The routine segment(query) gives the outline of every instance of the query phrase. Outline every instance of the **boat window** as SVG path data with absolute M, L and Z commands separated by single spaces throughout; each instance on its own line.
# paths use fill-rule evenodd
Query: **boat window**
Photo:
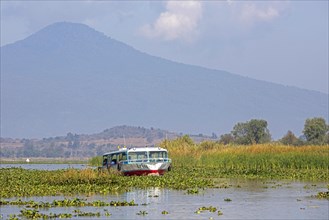
M 122 152 L 122 156 L 121 160 L 127 160 L 127 153 L 125 151 L 123 154 Z
M 117 158 L 119 161 L 126 160 L 127 160 L 127 157 L 126 152 L 122 152 L 122 153 L 117 154 Z
M 142 161 L 147 160 L 147 152 L 129 152 L 129 160 L 138 161 Z
M 118 156 L 117 158 L 118 154 L 112 154 L 110 155 L 109 156 L 109 160 L 111 164 L 116 164 L 118 160 Z
M 161 158 L 167 158 L 167 152 L 165 151 L 150 151 L 149 155 L 150 159 Z

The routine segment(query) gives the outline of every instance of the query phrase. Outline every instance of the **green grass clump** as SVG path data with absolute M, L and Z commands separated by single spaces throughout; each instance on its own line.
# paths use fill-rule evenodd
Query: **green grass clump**
M 91 166 L 95 166 L 98 167 L 102 165 L 102 160 L 103 160 L 102 156 L 95 156 L 97 157 L 92 157 L 92 158 L 88 160 L 88 164 Z

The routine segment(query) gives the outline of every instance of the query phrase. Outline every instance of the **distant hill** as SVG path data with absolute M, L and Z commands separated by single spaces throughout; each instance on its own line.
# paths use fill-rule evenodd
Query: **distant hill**
M 38 157 L 63 158 L 83 158 L 97 156 L 109 151 L 117 149 L 118 146 L 135 147 L 156 146 L 166 139 L 169 140 L 175 139 L 183 135 L 168 131 L 159 129 L 129 126 L 123 125 L 104 130 L 103 132 L 92 134 L 77 134 L 69 133 L 65 136 L 61 136 L 38 139 L 23 139 L 1 138 L 1 145 L 0 158 L 7 158 Z M 188 135 L 196 142 L 200 142 L 206 140 L 217 140 L 215 138 L 200 134 L 198 135 Z
M 157 127 L 187 133 L 210 133 L 222 134 L 231 131 L 234 124 L 255 118 L 268 120 L 270 131 L 274 137 L 282 137 L 289 129 L 299 135 L 307 117 L 324 117 L 328 120 L 328 94 L 275 84 L 239 76 L 223 71 L 204 68 L 175 62 L 152 56 L 139 51 L 123 43 L 108 37 L 83 24 L 61 22 L 53 24 L 18 42 L 1 47 L 1 137 L 36 138 L 64 135 L 69 132 L 78 133 L 93 133 L 102 129 L 122 124 L 149 127 Z

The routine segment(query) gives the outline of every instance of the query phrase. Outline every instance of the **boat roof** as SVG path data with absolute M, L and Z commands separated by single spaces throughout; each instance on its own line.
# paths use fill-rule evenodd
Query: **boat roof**
M 166 149 L 159 147 L 128 147 L 130 148 L 123 147 L 125 148 L 121 148 L 117 150 L 108 152 L 103 154 L 104 155 L 119 153 L 124 152 L 137 152 L 154 151 L 167 151 Z

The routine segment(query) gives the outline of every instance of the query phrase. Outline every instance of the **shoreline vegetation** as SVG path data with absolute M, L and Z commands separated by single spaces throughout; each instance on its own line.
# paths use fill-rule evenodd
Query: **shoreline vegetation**
M 20 168 L 2 168 L 0 174 L 0 197 L 5 198 L 27 196 L 42 196 L 88 194 L 104 194 L 129 191 L 134 188 L 144 188 L 155 187 L 194 191 L 204 188 L 218 188 L 229 187 L 223 179 L 228 178 L 234 178 L 286 180 L 300 180 L 324 182 L 329 182 L 329 146 L 288 146 L 276 144 L 244 145 L 225 145 L 214 142 L 203 142 L 197 145 L 187 137 L 182 137 L 175 140 L 161 142 L 160 146 L 168 149 L 170 157 L 173 162 L 173 170 L 160 177 L 152 176 L 136 176 L 126 177 L 114 172 L 99 172 L 96 168 L 81 169 L 69 169 L 49 171 L 41 170 L 28 170 Z M 100 166 L 101 156 L 89 159 L 89 165 Z

